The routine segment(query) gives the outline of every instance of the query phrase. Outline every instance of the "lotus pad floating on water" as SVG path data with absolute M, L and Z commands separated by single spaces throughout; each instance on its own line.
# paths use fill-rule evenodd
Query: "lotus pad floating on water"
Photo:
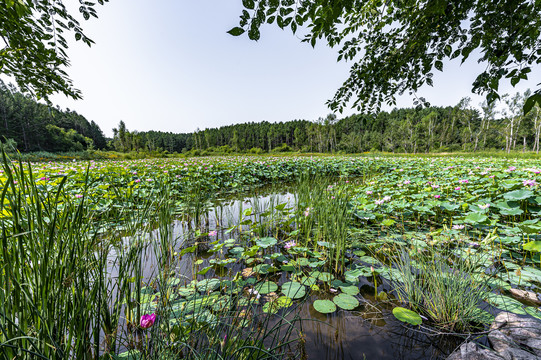
M 303 276 L 301 280 L 301 283 L 302 285 L 311 286 L 316 284 L 317 280 L 316 278 L 312 277 Z
M 336 311 L 336 306 L 332 301 L 328 300 L 316 300 L 313 304 L 314 309 L 319 312 L 325 314 L 327 314 L 332 313 Z
M 359 294 L 360 291 L 358 287 L 353 285 L 344 285 L 340 286 L 340 289 L 343 293 L 354 296 L 355 295 Z
M 400 321 L 408 323 L 412 325 L 420 325 L 422 322 L 422 318 L 415 312 L 408 309 L 406 309 L 402 307 L 395 307 L 392 311 L 394 316 Z
M 261 247 L 263 248 L 267 248 L 271 246 L 273 246 L 277 244 L 277 239 L 270 237 L 266 237 L 258 240 L 256 240 L 256 244 Z
M 345 310 L 352 310 L 359 306 L 359 301 L 354 297 L 350 295 L 346 294 L 339 294 L 333 298 L 333 302 L 339 307 Z
M 272 301 L 266 303 L 263 307 L 263 312 L 268 313 L 275 313 L 279 310 L 283 308 L 286 308 L 291 306 L 293 302 L 292 299 L 286 296 L 282 296 Z
M 261 294 L 264 295 L 268 294 L 272 292 L 275 292 L 278 288 L 277 284 L 273 282 L 268 281 L 264 281 L 266 282 L 257 285 L 253 288 Z
M 297 282 L 287 282 L 282 285 L 282 293 L 287 296 L 293 299 L 298 299 L 304 297 L 306 293 L 306 290 L 305 286 Z
M 209 291 L 213 291 L 219 288 L 221 283 L 219 279 L 205 279 L 203 280 L 198 282 L 196 286 L 197 290 L 200 291 L 208 292 Z
M 114 356 L 114 359 L 131 360 L 137 360 L 141 358 L 141 353 L 137 350 L 130 350 Z
M 541 252 L 541 241 L 530 241 L 523 246 L 523 249 L 526 250 L 534 252 Z

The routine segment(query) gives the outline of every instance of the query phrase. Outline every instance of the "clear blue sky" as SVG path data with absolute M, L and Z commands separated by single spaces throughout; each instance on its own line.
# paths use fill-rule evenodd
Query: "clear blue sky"
M 285 121 L 296 119 L 314 120 L 330 113 L 325 103 L 348 76 L 349 63 L 336 63 L 337 52 L 321 43 L 314 49 L 289 31 L 282 31 L 275 25 L 263 27 L 261 39 L 257 42 L 249 40 L 247 36 L 233 37 L 225 32 L 237 25 L 241 9 L 241 0 L 208 0 L 204 1 L 170 0 L 112 0 L 107 5 L 97 7 L 99 18 L 83 23 L 86 33 L 97 43 L 90 48 L 79 42 L 72 41 L 69 51 L 72 66 L 68 70 L 77 88 L 83 92 L 84 100 L 73 101 L 62 95 L 52 97 L 53 103 L 75 110 L 99 125 L 108 137 L 112 135 L 111 129 L 124 119 L 128 129 L 141 131 L 152 130 L 184 132 L 242 122 Z M 472 96 L 474 106 L 483 100 L 470 94 L 471 84 L 483 66 L 472 62 L 459 67 L 458 60 L 445 64 L 444 73 L 435 74 L 435 87 L 423 89 L 419 94 L 435 105 L 455 105 L 463 96 Z M 534 88 L 537 82 L 531 81 L 514 89 L 506 84 L 504 91 L 524 91 L 528 86 Z M 398 107 L 412 107 L 412 99 L 406 96 L 398 99 Z M 533 79 L 541 79 L 541 73 L 538 69 L 531 74 Z

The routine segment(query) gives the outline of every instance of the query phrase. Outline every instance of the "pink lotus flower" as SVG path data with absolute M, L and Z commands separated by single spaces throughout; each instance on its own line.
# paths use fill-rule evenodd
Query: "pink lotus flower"
M 216 236 L 217 235 L 217 231 L 213 230 L 214 231 L 211 231 L 207 234 L 210 236 Z
M 523 186 L 533 186 L 537 185 L 536 181 L 532 179 L 528 179 L 523 181 Z
M 154 313 L 150 315 L 147 314 L 142 316 L 140 320 L 140 327 L 143 329 L 147 329 L 151 327 L 154 323 L 156 318 L 156 314 Z
M 457 191 L 461 190 L 461 187 L 456 187 L 455 190 Z
M 439 199 L 441 196 L 442 195 L 434 195 L 434 198 Z
M 287 250 L 297 245 L 295 241 L 291 240 L 293 241 L 286 242 L 284 248 L 285 246 L 286 251 Z

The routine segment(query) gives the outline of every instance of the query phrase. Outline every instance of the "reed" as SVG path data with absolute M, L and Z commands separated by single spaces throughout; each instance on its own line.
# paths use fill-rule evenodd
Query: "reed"
M 400 255 L 394 261 L 395 268 L 401 274 L 399 278 L 393 279 L 393 286 L 400 301 L 409 305 L 413 310 L 430 318 L 438 326 L 451 331 L 466 331 L 471 330 L 483 323 L 483 313 L 478 307 L 485 297 L 489 288 L 484 280 L 474 274 L 479 268 L 479 259 L 472 256 L 467 259 L 459 258 L 449 249 L 439 247 L 438 249 L 430 248 L 423 250 L 416 248 L 410 252 L 405 249 L 399 250 Z

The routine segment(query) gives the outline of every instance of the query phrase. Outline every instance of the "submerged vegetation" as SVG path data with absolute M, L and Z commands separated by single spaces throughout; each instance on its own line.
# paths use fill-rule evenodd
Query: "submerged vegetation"
M 343 157 L 320 158 L 222 157 L 190 159 L 30 163 L 12 162 L 5 156 L 0 174 L 2 231 L 0 297 L 0 359 L 25 358 L 62 359 L 130 358 L 251 359 L 310 358 L 308 324 L 317 320 L 328 324 L 346 314 L 358 314 L 376 323 L 381 320 L 430 333 L 434 328 L 456 336 L 481 334 L 500 309 L 541 319 L 538 301 L 514 299 L 512 289 L 526 290 L 535 296 L 541 292 L 541 195 L 539 191 L 540 161 L 481 158 L 447 158 Z M 271 183 L 287 185 L 285 193 L 230 202 L 223 200 Z M 301 317 L 302 309 L 309 309 L 312 318 Z

